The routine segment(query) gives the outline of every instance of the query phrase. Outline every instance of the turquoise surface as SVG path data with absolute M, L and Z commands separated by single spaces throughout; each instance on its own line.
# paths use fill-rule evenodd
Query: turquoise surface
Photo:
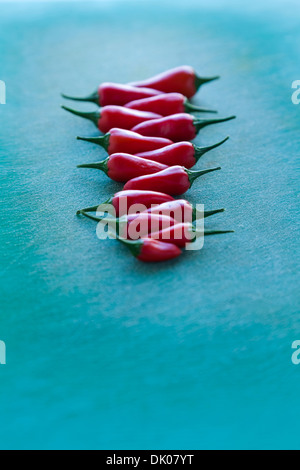
M 299 448 L 299 368 L 291 363 L 292 342 L 300 338 L 299 297 L 299 213 L 297 199 L 300 107 L 292 104 L 292 81 L 299 79 L 299 8 L 288 2 L 200 2 L 133 2 L 0 4 L 0 79 L 7 83 L 7 105 L 0 105 L 1 215 L 0 251 L 1 255 L 1 293 L 0 338 L 7 346 L 7 365 L 0 365 L 0 447 L 4 449 L 88 449 L 226 449 Z M 232 140 L 204 157 L 197 168 L 222 165 L 222 171 L 204 177 L 186 194 L 190 201 L 204 203 L 207 209 L 226 207 L 227 212 L 207 221 L 209 227 L 235 229 L 235 234 L 209 238 L 200 252 L 187 252 L 181 259 L 161 265 L 143 265 L 114 240 L 98 241 L 94 222 L 75 218 L 76 209 L 105 200 L 120 187 L 98 172 L 76 169 L 77 164 L 102 159 L 106 154 L 98 147 L 74 140 L 76 135 L 96 135 L 93 125 L 61 111 L 60 91 L 81 95 L 94 90 L 99 81 L 127 82 L 144 78 L 179 64 L 191 64 L 203 75 L 221 74 L 222 80 L 202 88 L 194 102 L 219 110 L 221 116 L 237 114 L 238 120 L 205 129 L 196 142 L 204 145 L 213 143 L 229 134 Z M 83 104 L 80 109 L 95 109 Z

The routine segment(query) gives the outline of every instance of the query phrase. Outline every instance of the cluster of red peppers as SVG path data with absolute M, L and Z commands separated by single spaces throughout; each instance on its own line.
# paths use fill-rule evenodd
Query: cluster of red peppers
M 144 81 L 127 84 L 103 83 L 96 92 L 86 98 L 78 98 L 62 95 L 69 100 L 94 102 L 101 108 L 94 112 L 81 112 L 62 106 L 65 110 L 92 121 L 104 135 L 99 137 L 91 138 L 78 137 L 78 139 L 98 144 L 107 151 L 108 156 L 105 160 L 94 163 L 79 165 L 79 168 L 89 168 L 101 170 L 111 179 L 125 184 L 124 189 L 105 202 L 111 204 L 114 210 L 115 218 L 109 218 L 115 230 L 116 238 L 127 245 L 136 258 L 145 262 L 152 262 L 168 260 L 179 256 L 185 246 L 195 240 L 197 233 L 197 212 L 187 200 L 173 198 L 185 193 L 197 178 L 207 173 L 219 170 L 220 167 L 201 170 L 191 170 L 202 155 L 227 141 L 229 137 L 216 144 L 201 148 L 190 142 L 202 128 L 209 125 L 224 122 L 235 118 L 235 116 L 221 119 L 201 119 L 189 114 L 198 112 L 215 113 L 215 111 L 200 108 L 189 101 L 203 84 L 213 81 L 220 77 L 200 78 L 190 66 L 181 66 Z M 105 218 L 91 215 L 99 206 L 79 210 L 78 213 L 97 221 L 101 221 Z M 201 236 L 228 232 L 202 229 Z M 202 218 L 224 211 L 224 209 L 203 212 Z M 131 211 L 137 205 L 142 205 L 143 210 Z

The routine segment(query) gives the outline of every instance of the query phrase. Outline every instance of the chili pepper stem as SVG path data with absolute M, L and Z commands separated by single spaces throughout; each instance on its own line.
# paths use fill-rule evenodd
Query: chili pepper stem
M 204 109 L 197 106 L 191 103 L 187 100 L 185 100 L 184 107 L 186 112 L 195 112 L 212 113 L 217 113 L 217 111 L 213 110 Z
M 192 242 L 195 242 L 197 238 L 197 234 L 199 236 L 203 235 L 201 236 L 217 235 L 221 234 L 234 233 L 234 231 L 232 230 L 205 230 L 207 229 L 201 230 L 196 230 L 194 226 L 193 225 L 192 232 L 192 233 L 196 235 Z
M 85 208 L 78 211 L 77 212 L 77 213 L 75 214 L 80 215 L 85 212 L 97 212 L 97 210 L 99 206 L 92 206 L 94 207 Z
M 231 116 L 227 118 L 217 119 L 206 120 L 200 119 L 195 119 L 193 124 L 196 129 L 197 132 L 201 129 L 207 126 L 212 124 L 216 124 L 229 121 L 230 120 L 232 120 L 236 118 L 236 116 Z
M 77 136 L 77 140 L 87 141 L 88 142 L 96 144 L 102 147 L 107 151 L 109 146 L 110 134 L 108 133 L 103 136 L 91 138 L 88 138 Z
M 231 120 L 236 118 L 236 116 L 231 116 L 227 118 L 217 119 L 195 119 L 194 121 L 194 125 L 195 127 L 197 132 L 198 132 L 204 127 L 209 126 L 212 124 L 218 124 L 221 122 L 231 121 Z
M 77 210 L 77 215 L 79 215 L 83 213 L 84 212 L 97 212 L 98 208 L 100 204 L 99 205 L 82 209 L 78 211 Z M 111 204 L 112 200 L 112 198 L 109 198 L 108 200 L 100 205 Z
M 218 143 L 210 146 L 204 147 L 199 147 L 195 145 L 193 145 L 195 150 L 195 152 L 194 156 L 197 162 L 205 153 L 206 153 L 220 146 L 224 143 L 229 139 L 229 136 L 225 138 L 225 139 Z
M 97 222 L 99 222 L 104 219 L 102 218 L 98 218 L 94 216 L 91 215 L 84 210 L 79 210 L 76 215 L 82 215 L 87 218 L 88 218 Z
M 224 234 L 230 233 L 234 233 L 234 231 L 232 230 L 204 230 L 204 232 L 203 232 L 205 236 L 211 235 Z M 201 231 L 198 232 L 201 233 Z
M 193 224 L 192 229 L 192 231 L 193 233 L 205 236 L 222 234 L 233 233 L 234 233 L 234 230 L 208 230 L 204 228 L 204 230 L 202 229 L 198 229 L 198 231 Z
M 70 100 L 77 101 L 92 102 L 97 104 L 98 106 L 99 104 L 99 94 L 97 90 L 95 92 L 90 95 L 86 97 L 73 97 L 68 95 L 62 94 L 60 95 L 64 98 Z
M 141 251 L 143 245 L 143 241 L 142 239 L 138 240 L 128 240 L 118 236 L 115 238 L 127 246 L 133 255 L 133 256 L 138 257 Z
M 84 168 L 97 169 L 102 171 L 107 174 L 108 172 L 108 165 L 109 157 L 104 160 L 100 162 L 87 164 L 82 164 L 77 166 L 77 168 Z
M 208 78 L 200 77 L 196 75 L 195 78 L 195 86 L 197 91 L 200 87 L 202 85 L 218 79 L 220 78 L 220 76 L 216 76 Z
M 221 169 L 221 167 L 217 167 L 215 168 L 204 170 L 189 170 L 185 169 L 186 174 L 187 173 L 190 183 L 190 187 L 191 187 L 195 180 L 199 177 L 203 175 L 211 172 L 216 171 Z
M 98 127 L 98 122 L 100 118 L 100 114 L 99 111 L 91 112 L 83 112 L 75 110 L 72 109 L 65 106 L 62 106 L 63 109 L 77 116 L 87 119 L 91 121 Z
M 214 210 L 208 211 L 204 211 L 203 214 L 204 218 L 209 217 L 218 213 L 222 213 L 226 210 L 223 208 L 221 209 Z M 195 220 L 197 216 L 197 210 L 195 207 L 193 210 L 193 217 L 195 213 Z

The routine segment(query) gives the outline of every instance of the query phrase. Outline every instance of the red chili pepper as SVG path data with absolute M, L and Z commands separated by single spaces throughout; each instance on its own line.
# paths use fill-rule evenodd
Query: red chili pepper
M 216 111 L 209 110 L 198 107 L 189 102 L 187 98 L 183 95 L 179 93 L 167 93 L 156 96 L 133 101 L 125 105 L 126 108 L 135 109 L 137 110 L 151 112 L 159 114 L 162 116 L 166 116 L 175 114 L 195 111 L 196 112 L 216 113 Z
M 117 105 L 122 106 L 132 101 L 159 95 L 161 92 L 153 89 L 147 88 L 135 87 L 128 85 L 107 82 L 101 84 L 96 92 L 95 92 L 89 96 L 83 98 L 73 97 L 62 94 L 64 98 L 76 101 L 94 102 L 98 105 L 102 106 L 113 105 Z
M 147 215 L 151 217 L 160 217 L 161 216 L 165 218 L 161 221 L 165 222 L 167 219 L 173 221 L 168 225 L 173 225 L 178 222 L 183 223 L 195 221 L 199 219 L 197 211 L 197 208 L 193 208 L 189 202 L 183 199 L 179 200 L 173 200 L 158 205 L 154 205 L 145 211 L 143 212 L 138 212 L 126 215 L 116 219 L 112 218 L 107 218 L 106 216 L 96 217 L 89 214 L 89 213 L 98 211 L 100 206 L 89 207 L 78 211 L 76 215 L 82 215 L 98 222 L 103 220 L 112 221 L 119 224 L 125 220 L 130 223 L 140 217 L 140 215 Z M 204 211 L 202 215 L 206 218 L 215 214 L 223 212 L 226 209 L 217 209 L 219 210 Z M 150 233 L 154 230 L 150 230 L 146 233 Z M 153 219 L 157 221 L 161 219 Z
M 158 205 L 175 199 L 171 196 L 161 192 L 150 191 L 134 190 L 124 190 L 117 193 L 102 204 L 112 204 L 115 210 L 117 218 L 129 213 L 131 207 L 136 204 L 142 204 L 146 209 L 151 207 L 153 205 Z M 84 211 L 88 212 L 94 208 L 88 208 Z
M 165 215 L 145 212 L 126 215 L 117 219 L 105 217 L 94 217 L 87 212 L 97 211 L 97 207 L 87 210 L 81 210 L 76 214 L 81 215 L 98 222 L 105 222 L 117 231 L 116 236 L 128 239 L 136 239 L 145 237 L 154 232 L 163 230 L 175 224 L 176 222 L 172 217 Z
M 143 81 L 132 82 L 130 85 L 138 87 L 148 87 L 167 93 L 177 92 L 182 94 L 188 98 L 190 98 L 195 95 L 201 85 L 210 82 L 219 78 L 218 76 L 210 78 L 202 78 L 197 75 L 192 67 L 188 66 L 180 66 Z
M 161 163 L 169 166 L 176 165 L 184 166 L 186 168 L 192 168 L 200 158 L 207 152 L 218 147 L 228 140 L 230 138 L 228 137 L 217 144 L 210 146 L 201 148 L 190 142 L 179 142 L 154 151 L 138 153 L 136 155 L 140 157 Z
M 193 225 L 189 223 L 179 223 L 164 229 L 155 233 L 150 233 L 149 237 L 163 242 L 172 243 L 182 248 L 188 243 L 195 241 L 197 233 L 194 229 Z M 230 233 L 233 231 L 215 231 L 205 230 L 200 234 L 205 236 L 209 235 Z
M 192 222 L 193 218 L 194 211 L 192 205 L 187 201 L 183 199 L 178 199 L 172 201 L 166 202 L 148 209 L 147 212 L 154 214 L 161 214 L 168 215 L 175 219 L 178 222 Z
M 166 215 L 171 217 L 177 221 L 182 223 L 195 221 L 199 218 L 197 208 L 192 206 L 189 202 L 183 199 L 178 199 L 169 202 L 163 203 L 154 207 L 150 208 L 146 211 L 152 214 L 159 214 Z M 203 217 L 206 218 L 215 214 L 219 213 L 224 212 L 225 209 L 217 209 L 219 210 L 203 211 Z M 98 208 L 94 208 L 95 210 Z
M 174 244 L 170 243 L 161 242 L 150 238 L 143 238 L 143 239 L 132 241 L 122 239 L 118 239 L 123 243 L 126 244 L 134 256 L 141 261 L 146 262 L 157 262 L 166 261 L 178 257 L 182 253 L 179 247 Z
M 134 155 L 139 152 L 146 152 L 164 147 L 173 143 L 171 140 L 162 138 L 150 137 L 144 137 L 137 133 L 130 131 L 117 128 L 113 128 L 104 136 L 93 138 L 89 138 L 77 137 L 77 139 L 94 143 L 101 146 L 110 154 L 123 152 Z
M 145 136 L 151 136 L 168 138 L 175 142 L 190 140 L 193 140 L 201 129 L 209 125 L 228 121 L 234 119 L 236 116 L 220 119 L 214 119 L 208 120 L 198 119 L 191 115 L 184 113 L 174 115 L 152 120 L 147 122 L 144 122 L 132 128 L 133 131 Z
M 157 240 L 175 244 L 176 245 L 183 248 L 186 244 L 191 242 L 196 238 L 196 234 L 193 230 L 193 225 L 189 223 L 179 223 L 165 229 L 150 234 L 149 237 Z
M 197 178 L 207 173 L 221 169 L 220 167 L 204 170 L 196 171 L 188 170 L 180 166 L 173 166 L 154 174 L 137 177 L 127 182 L 124 187 L 124 190 L 144 190 L 163 191 L 168 194 L 173 195 L 180 195 L 186 192 Z
M 122 153 L 116 153 L 111 155 L 101 162 L 79 165 L 78 168 L 88 168 L 101 170 L 109 176 L 113 180 L 119 182 L 126 182 L 136 177 L 155 173 L 168 168 L 167 165 L 163 165 L 163 164 L 128 154 Z
M 92 112 L 82 112 L 78 111 L 62 106 L 62 108 L 68 111 L 73 114 L 87 119 L 92 121 L 101 132 L 106 133 L 112 128 L 116 127 L 129 130 L 135 126 L 148 120 L 152 119 L 156 119 L 162 116 L 152 113 L 129 109 L 124 107 L 111 105 L 112 106 L 106 106 L 102 108 L 98 111 Z

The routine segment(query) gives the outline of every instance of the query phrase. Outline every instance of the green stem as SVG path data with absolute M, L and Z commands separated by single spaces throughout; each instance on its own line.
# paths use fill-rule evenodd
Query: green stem
M 81 215 L 85 216 L 85 217 L 97 222 L 100 222 L 106 219 L 107 219 L 108 222 L 114 222 L 118 228 L 119 226 L 119 225 L 122 220 L 120 219 L 111 218 L 106 216 L 98 217 L 90 215 L 88 212 L 95 212 L 97 211 L 97 207 L 95 208 L 90 208 L 95 210 L 85 211 L 87 210 L 81 210 L 77 212 L 77 215 Z
M 203 214 L 203 218 L 205 218 L 209 217 L 218 213 L 221 213 L 225 211 L 225 209 L 223 208 L 221 209 L 208 211 L 204 211 Z M 198 212 L 196 208 L 193 208 L 193 221 L 197 220 L 197 214 L 199 211 Z
M 87 164 L 78 165 L 77 168 L 86 168 L 97 169 L 102 171 L 107 174 L 108 174 L 108 167 L 109 157 L 106 158 L 106 159 L 100 162 Z
M 83 213 L 84 212 L 97 212 L 98 209 L 100 205 L 107 204 L 111 204 L 113 198 L 108 199 L 105 203 L 100 204 L 96 206 L 85 208 L 78 211 L 77 210 L 77 215 L 79 215 Z
M 88 213 L 84 210 L 81 210 L 77 212 L 77 215 L 81 215 L 85 216 L 85 217 L 95 221 L 98 222 L 102 221 L 104 217 L 100 218 L 93 216 Z
M 93 207 L 85 208 L 81 210 L 77 211 L 76 215 L 80 215 L 84 212 L 97 212 L 97 210 L 99 206 L 95 206 Z
M 212 81 L 216 80 L 220 78 L 220 76 L 210 77 L 212 78 L 207 78 L 201 77 L 195 74 L 195 87 L 197 91 L 203 84 L 208 83 Z
M 212 124 L 216 124 L 228 121 L 236 118 L 236 116 L 231 116 L 227 118 L 217 119 L 206 120 L 200 119 L 195 119 L 193 123 L 197 133 L 203 128 L 207 126 Z
M 210 146 L 204 147 L 199 147 L 193 144 L 193 145 L 195 152 L 194 156 L 197 162 L 205 153 L 206 153 L 220 146 L 224 143 L 230 138 L 228 137 L 225 138 L 225 139 L 218 143 Z
M 83 112 L 75 110 L 72 109 L 64 106 L 62 106 L 63 109 L 75 115 L 89 120 L 93 122 L 96 126 L 98 129 L 98 122 L 101 116 L 100 112 L 99 111 L 91 112 Z
M 205 236 L 209 235 L 224 234 L 230 233 L 234 233 L 234 231 L 232 230 L 226 230 L 222 231 L 218 230 L 204 230 L 204 234 Z
M 193 242 L 195 242 L 197 238 L 197 235 L 200 236 L 219 235 L 220 234 L 234 233 L 234 231 L 232 230 L 205 230 L 207 229 L 201 230 L 196 230 L 193 225 L 193 227 L 191 233 L 196 235 L 192 241 Z
M 186 174 L 187 173 L 190 183 L 190 187 L 191 187 L 195 180 L 199 177 L 205 174 L 221 169 L 221 167 L 217 167 L 215 168 L 203 170 L 189 170 L 185 169 Z
M 213 110 L 204 109 L 197 106 L 191 103 L 186 99 L 184 103 L 185 112 L 195 112 L 212 113 L 217 113 L 217 111 Z
M 118 240 L 127 246 L 133 255 L 133 256 L 138 257 L 140 254 L 142 249 L 143 243 L 144 243 L 142 239 L 136 240 L 133 241 L 117 237 Z
M 97 104 L 98 106 L 99 104 L 99 99 L 100 99 L 98 91 L 96 91 L 90 95 L 86 97 L 73 97 L 63 94 L 61 94 L 62 97 L 69 100 L 77 101 L 92 102 Z
M 108 133 L 103 136 L 91 138 L 79 137 L 78 135 L 77 139 L 80 140 L 85 141 L 96 144 L 102 147 L 107 151 L 108 151 L 110 139 L 110 134 Z

